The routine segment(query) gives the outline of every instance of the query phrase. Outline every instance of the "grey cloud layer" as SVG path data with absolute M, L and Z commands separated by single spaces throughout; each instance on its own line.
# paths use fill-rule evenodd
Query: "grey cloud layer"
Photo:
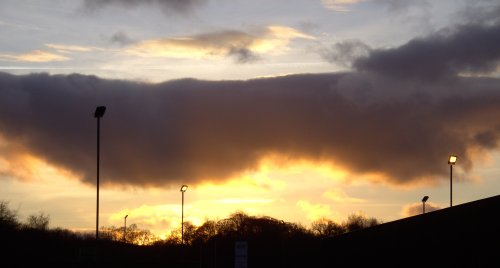
M 494 71 L 500 58 L 500 27 L 497 23 L 463 25 L 452 31 L 414 40 L 398 48 L 383 50 L 370 50 L 368 55 L 354 61 L 355 71 L 345 73 L 300 75 L 243 81 L 214 81 L 180 80 L 157 84 L 148 84 L 126 81 L 108 80 L 83 75 L 55 76 L 40 74 L 17 76 L 0 73 L 0 133 L 15 150 L 5 150 L 11 154 L 26 152 L 39 156 L 52 163 L 80 174 L 85 182 L 95 182 L 95 138 L 96 120 L 91 116 L 97 105 L 106 105 L 108 109 L 102 121 L 102 182 L 146 186 L 175 185 L 208 179 L 223 180 L 244 171 L 256 168 L 260 159 L 270 154 L 278 154 L 291 159 L 307 159 L 315 161 L 331 161 L 352 171 L 354 175 L 370 173 L 383 174 L 390 183 L 399 184 L 410 183 L 422 179 L 447 179 L 446 156 L 457 153 L 462 169 L 471 170 L 476 156 L 498 149 L 500 136 L 500 78 L 460 77 L 460 73 Z M 246 51 L 234 51 L 243 55 Z
M 245 81 L 227 81 L 215 82 L 191 80 L 179 80 L 156 85 L 107 80 L 82 75 L 54 76 L 43 74 L 16 76 L 4 74 L 0 75 L 0 133 L 11 143 L 28 152 L 82 175 L 84 180 L 91 183 L 95 180 L 95 142 L 96 120 L 91 116 L 96 105 L 107 105 L 108 109 L 102 121 L 102 171 L 103 182 L 149 186 L 183 182 L 192 182 L 208 178 L 223 180 L 242 171 L 255 168 L 260 158 L 272 153 L 282 154 L 290 159 L 332 160 L 358 174 L 369 173 L 383 173 L 391 183 L 408 183 L 425 177 L 446 178 L 446 155 L 454 153 L 460 156 L 460 165 L 466 169 L 472 168 L 473 160 L 471 150 L 486 152 L 497 147 L 500 134 L 500 81 L 495 79 L 459 78 L 441 83 L 416 83 L 375 76 L 348 73 L 342 74 L 302 75 Z
M 416 38 L 400 47 L 388 49 L 373 49 L 358 40 L 350 40 L 337 43 L 329 48 L 320 49 L 319 54 L 327 61 L 344 66 L 351 66 L 359 71 L 363 71 L 395 76 L 407 79 L 440 79 L 446 76 L 454 76 L 461 73 L 474 74 L 495 72 L 500 60 L 500 23 L 493 24 L 468 24 L 442 30 L 430 36 L 423 38 Z
M 345 67 L 351 67 L 352 63 L 360 58 L 368 56 L 370 53 L 371 49 L 369 46 L 358 40 L 346 40 L 348 41 L 339 42 L 333 45 L 329 48 L 323 48 L 318 50 L 319 54 L 326 60 L 331 63 L 338 64 Z
M 500 57 L 500 23 L 491 25 L 487 24 L 479 24 L 461 25 L 454 29 L 443 30 L 429 37 L 416 39 L 398 48 L 373 50 L 368 57 L 360 58 L 354 62 L 354 67 L 359 70 L 394 75 L 402 78 L 433 79 L 438 79 L 445 76 L 451 76 L 461 73 L 488 73 L 496 70 Z

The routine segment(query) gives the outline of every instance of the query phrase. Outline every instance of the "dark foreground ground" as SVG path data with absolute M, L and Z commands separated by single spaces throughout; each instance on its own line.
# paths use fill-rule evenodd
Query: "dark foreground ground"
M 500 219 L 497 215 L 500 211 L 500 196 L 488 198 L 404 219 L 383 224 L 333 237 L 320 239 L 312 237 L 291 236 L 286 238 L 273 237 L 271 232 L 268 236 L 248 237 L 213 237 L 208 241 L 183 247 L 178 245 L 160 245 L 144 247 L 109 241 L 101 241 L 97 248 L 94 240 L 76 240 L 69 233 L 66 238 L 64 233 L 50 233 L 33 230 L 25 230 L 21 232 L 12 232 L 4 228 L 0 230 L 0 242 L 2 246 L 0 253 L 0 267 L 153 267 L 192 267 L 205 268 L 228 267 L 395 267 L 500 267 Z M 247 245 L 241 249 L 235 249 L 235 243 Z

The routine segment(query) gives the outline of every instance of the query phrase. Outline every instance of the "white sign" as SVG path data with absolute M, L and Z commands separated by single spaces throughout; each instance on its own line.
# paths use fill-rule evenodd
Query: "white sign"
M 238 241 L 236 242 L 235 243 L 235 268 L 247 268 L 248 266 L 248 242 L 246 241 Z

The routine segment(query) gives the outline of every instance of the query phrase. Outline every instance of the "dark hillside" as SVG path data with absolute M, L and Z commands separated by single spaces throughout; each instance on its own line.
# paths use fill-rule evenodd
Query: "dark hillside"
M 333 267 L 357 267 L 364 265 L 380 267 L 500 267 L 500 217 L 496 214 L 500 213 L 500 196 L 488 198 L 391 222 L 324 240 L 322 246 L 323 255 L 329 256 L 329 260 L 323 260 Z

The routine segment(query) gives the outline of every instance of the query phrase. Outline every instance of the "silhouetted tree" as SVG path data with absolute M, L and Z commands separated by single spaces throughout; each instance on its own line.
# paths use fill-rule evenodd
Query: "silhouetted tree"
M 25 225 L 26 228 L 41 230 L 48 230 L 50 220 L 50 216 L 43 213 L 44 212 L 40 212 L 37 214 L 28 215 L 27 222 Z
M 350 232 L 357 230 L 374 226 L 379 224 L 378 220 L 372 217 L 369 218 L 360 214 L 351 214 L 350 216 L 349 214 L 347 221 L 343 224 L 347 231 Z
M 152 245 L 155 241 L 159 240 L 159 238 L 153 234 L 152 234 L 150 230 L 141 229 L 140 230 L 136 224 L 131 224 L 130 227 L 127 227 L 126 238 L 127 236 L 127 242 L 132 243 L 138 245 Z M 122 229 L 122 234 L 123 232 L 123 227 Z
M 194 225 L 189 221 L 185 222 L 184 223 L 184 244 L 187 245 L 191 245 L 193 241 L 194 241 L 196 237 L 196 233 L 197 227 Z
M 218 232 L 224 235 L 231 235 L 244 236 L 246 232 L 245 227 L 245 222 L 246 220 L 249 216 L 245 214 L 245 213 L 241 211 L 238 211 L 232 214 L 231 214 L 229 218 L 221 220 L 217 222 L 217 228 Z
M 314 235 L 321 237 L 326 237 L 338 235 L 345 233 L 347 229 L 343 226 L 342 225 L 335 222 L 324 218 L 313 222 L 311 226 L 311 229 Z
M 180 245 L 181 243 L 181 228 L 178 228 L 178 229 L 171 231 L 170 235 L 163 241 L 163 244 L 168 245 Z
M 210 238 L 215 236 L 218 232 L 217 226 L 217 222 L 210 220 L 207 219 L 202 225 L 198 227 L 193 235 L 193 241 L 200 242 L 207 242 Z
M 154 242 L 159 240 L 159 238 L 153 234 L 148 230 L 144 230 L 139 228 L 136 224 L 132 224 L 129 226 L 127 226 L 126 233 L 126 242 L 129 243 L 139 245 L 152 245 Z M 124 233 L 124 227 L 108 226 L 110 227 L 102 227 L 100 230 L 100 238 L 104 240 L 108 240 L 112 241 L 123 242 L 124 241 L 123 237 Z
M 2 226 L 9 227 L 18 227 L 19 225 L 17 211 L 11 210 L 9 207 L 9 202 L 4 201 L 0 201 L 0 223 Z

